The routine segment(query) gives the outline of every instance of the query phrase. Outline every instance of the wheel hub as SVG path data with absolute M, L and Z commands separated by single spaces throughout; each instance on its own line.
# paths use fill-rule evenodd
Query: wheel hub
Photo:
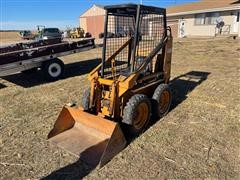
M 53 77 L 58 77 L 61 73 L 61 66 L 59 64 L 55 63 L 54 63 L 50 65 L 48 69 L 49 74 Z
M 149 109 L 147 104 L 146 103 L 142 103 L 138 106 L 137 111 L 137 113 L 136 118 L 133 123 L 133 126 L 137 129 L 141 129 L 145 124 L 148 118 L 149 113 Z
M 170 100 L 170 95 L 168 91 L 163 91 L 163 92 L 160 97 L 159 109 L 161 113 L 164 113 L 168 108 Z

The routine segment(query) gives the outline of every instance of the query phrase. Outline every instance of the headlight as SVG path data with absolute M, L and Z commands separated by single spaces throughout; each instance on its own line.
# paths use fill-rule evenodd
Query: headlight
M 43 39 L 46 40 L 49 38 L 45 36 L 44 35 Z

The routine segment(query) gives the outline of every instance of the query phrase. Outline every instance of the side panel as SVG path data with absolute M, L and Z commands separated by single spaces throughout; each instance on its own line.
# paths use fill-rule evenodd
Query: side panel
M 170 78 L 171 70 L 172 53 L 173 39 L 171 35 L 169 35 L 168 38 L 168 40 L 166 44 L 165 51 L 164 67 L 164 75 L 165 83 L 168 83 Z

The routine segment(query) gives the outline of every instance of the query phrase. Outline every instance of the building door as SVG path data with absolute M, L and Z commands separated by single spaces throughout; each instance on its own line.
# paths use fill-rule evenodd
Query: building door
M 179 21 L 179 26 L 178 30 L 179 28 L 179 33 L 178 33 L 180 38 L 182 38 L 186 36 L 186 30 L 185 32 L 186 27 L 185 29 L 185 22 L 186 24 L 185 20 L 181 19 Z
M 239 27 L 240 15 L 240 11 L 235 11 L 234 14 L 234 18 L 233 19 L 234 23 L 233 21 L 232 33 L 238 33 L 239 31 Z

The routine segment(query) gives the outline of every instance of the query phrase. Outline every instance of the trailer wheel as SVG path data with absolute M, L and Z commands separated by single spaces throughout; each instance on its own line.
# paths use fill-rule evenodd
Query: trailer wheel
M 63 75 L 64 71 L 64 63 L 59 59 L 52 59 L 54 60 L 47 61 L 47 62 L 43 64 L 43 71 L 45 76 L 48 80 L 53 81 L 60 79 Z
M 168 112 L 170 108 L 172 99 L 172 94 L 170 89 L 168 85 L 166 84 L 160 84 L 155 90 L 155 91 L 152 98 L 153 100 L 153 111 L 156 118 L 160 118 L 166 115 Z
M 140 94 L 136 94 L 130 98 L 124 109 L 123 114 L 123 118 L 122 122 L 127 124 L 130 126 L 127 126 L 128 132 L 133 135 L 138 135 L 143 132 L 148 125 L 150 120 L 151 112 L 151 104 L 149 99 L 146 95 Z

